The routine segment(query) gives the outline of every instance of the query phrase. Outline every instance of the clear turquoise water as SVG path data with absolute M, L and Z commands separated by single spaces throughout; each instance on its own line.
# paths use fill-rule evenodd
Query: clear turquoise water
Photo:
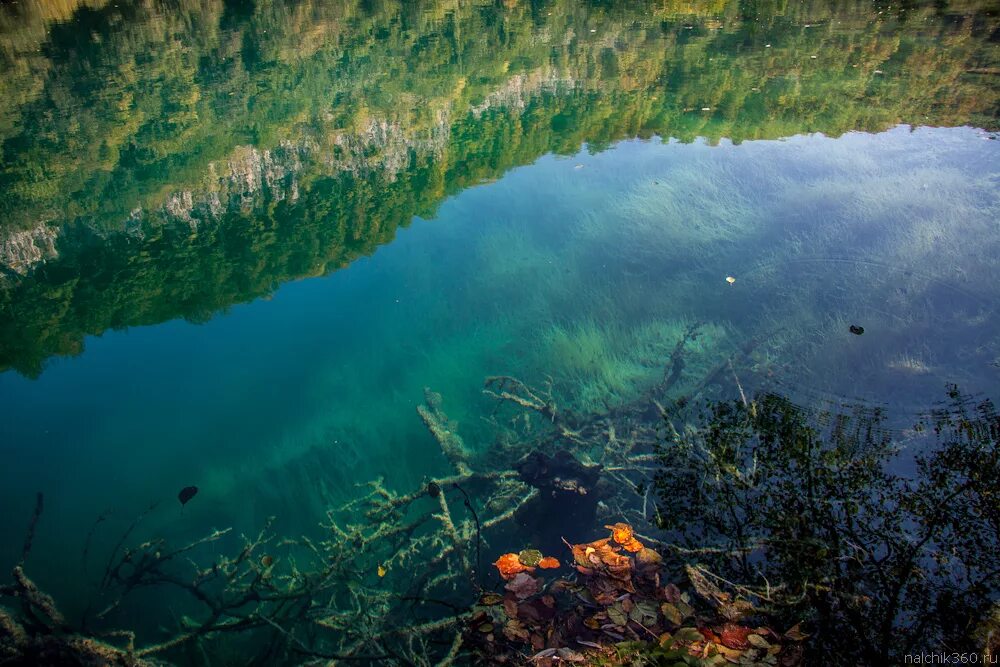
M 678 340 L 697 325 L 673 399 L 695 389 L 711 370 L 731 359 L 726 376 L 749 394 L 772 391 L 817 414 L 881 407 L 898 442 L 915 442 L 913 422 L 942 401 L 949 385 L 978 398 L 1000 398 L 1000 135 L 996 8 L 984 3 L 711 3 L 384 3 L 320 2 L 81 3 L 36 1 L 0 6 L 0 571 L 18 560 L 37 491 L 46 505 L 31 557 L 32 575 L 74 612 L 85 604 L 93 573 L 134 515 L 159 502 L 136 535 L 191 539 L 214 527 L 251 533 L 274 514 L 281 534 L 314 534 L 325 510 L 357 496 L 358 486 L 380 475 L 395 489 L 409 489 L 450 469 L 415 410 L 432 388 L 469 448 L 484 452 L 499 436 L 482 382 L 490 375 L 513 375 L 535 387 L 550 386 L 557 405 L 579 414 L 601 414 L 631 401 L 662 379 Z M 176 493 L 190 484 L 200 491 L 182 510 Z
M 763 340 L 754 360 L 773 364 L 772 387 L 805 404 L 854 400 L 893 407 L 900 425 L 938 400 L 946 382 L 986 395 L 998 388 L 997 285 L 1000 275 L 999 143 L 975 129 L 898 129 L 875 135 L 857 133 L 834 139 L 816 136 L 718 146 L 628 140 L 598 154 L 545 158 L 449 199 L 431 220 L 417 220 L 392 243 L 332 275 L 284 284 L 269 298 L 238 305 L 202 324 L 174 321 L 87 338 L 82 356 L 53 360 L 38 379 L 0 375 L 3 457 L 14 463 L 2 469 L 3 535 L 19 536 L 36 490 L 44 489 L 48 508 L 37 553 L 59 561 L 59 545 L 80 544 L 94 517 L 107 508 L 136 508 L 171 499 L 183 485 L 197 484 L 202 493 L 182 514 L 169 509 L 153 520 L 156 528 L 184 532 L 192 527 L 233 525 L 248 530 L 274 513 L 295 530 L 308 530 L 323 503 L 351 496 L 355 485 L 380 474 L 402 489 L 446 470 L 446 463 L 414 412 L 427 385 L 440 393 L 467 442 L 481 448 L 494 435 L 480 416 L 489 410 L 480 393 L 484 376 L 507 373 L 539 383 L 549 374 L 567 402 L 624 401 L 662 376 L 664 361 L 687 322 L 706 323 L 699 359 L 706 367 L 751 339 Z M 864 324 L 865 336 L 851 336 L 847 322 Z

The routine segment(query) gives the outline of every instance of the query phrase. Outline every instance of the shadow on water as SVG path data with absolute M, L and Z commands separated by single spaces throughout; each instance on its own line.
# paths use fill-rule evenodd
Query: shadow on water
M 809 664 L 832 661 L 841 664 L 902 664 L 905 655 L 934 652 L 995 652 L 1000 644 L 1000 512 L 996 481 L 1000 472 L 1000 416 L 990 399 L 970 396 L 951 386 L 939 406 L 928 407 L 902 442 L 894 434 L 892 411 L 863 405 L 824 409 L 799 405 L 780 394 L 770 393 L 719 401 L 693 401 L 665 416 L 663 444 L 658 448 L 661 468 L 652 482 L 658 499 L 657 522 L 680 553 L 703 564 L 751 598 L 777 612 L 788 626 L 803 620 L 813 629 Z

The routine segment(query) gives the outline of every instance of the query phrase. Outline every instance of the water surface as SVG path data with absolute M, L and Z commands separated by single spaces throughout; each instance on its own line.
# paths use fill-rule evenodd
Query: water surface
M 358 484 L 380 475 L 400 489 L 447 470 L 447 463 L 415 412 L 428 387 L 439 393 L 467 443 L 483 450 L 495 437 L 482 379 L 499 373 L 550 386 L 558 402 L 591 413 L 628 403 L 661 378 L 676 342 L 694 325 L 700 333 L 677 390 L 690 390 L 719 360 L 739 357 L 749 391 L 775 390 L 816 409 L 848 403 L 884 407 L 901 435 L 954 384 L 973 396 L 996 397 L 1000 382 L 1000 197 L 996 17 L 974 3 L 894 8 L 860 4 L 807 3 L 776 10 L 718 3 L 699 11 L 665 3 L 412 4 L 292 3 L 16 4 L 0 9 L 1 137 L 0 330 L 0 556 L 15 561 L 36 490 L 45 492 L 47 509 L 35 550 L 41 581 L 70 589 L 77 578 L 78 551 L 95 516 L 112 507 L 117 522 L 196 483 L 197 502 L 154 518 L 155 530 L 196 535 L 209 525 L 251 529 L 273 514 L 288 531 L 308 531 L 327 504 L 350 498 Z

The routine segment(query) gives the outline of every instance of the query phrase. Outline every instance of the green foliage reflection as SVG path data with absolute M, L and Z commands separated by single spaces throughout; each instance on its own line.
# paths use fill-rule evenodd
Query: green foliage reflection
M 814 132 L 878 131 L 899 124 L 995 127 L 1000 97 L 996 75 L 995 14 L 973 2 L 891 8 L 857 2 L 549 3 L 262 2 L 239 7 L 221 2 L 107 3 L 24 2 L 0 8 L 0 270 L 0 367 L 37 375 L 48 356 L 79 353 L 84 335 L 179 317 L 201 320 L 228 306 L 265 295 L 286 280 L 333 271 L 388 241 L 415 215 L 430 216 L 444 197 L 550 152 L 573 153 L 585 142 L 594 151 L 631 136 L 748 140 Z

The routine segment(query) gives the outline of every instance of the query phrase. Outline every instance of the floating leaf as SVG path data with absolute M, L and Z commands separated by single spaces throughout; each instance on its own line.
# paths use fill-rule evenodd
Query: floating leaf
M 612 539 L 619 544 L 624 544 L 631 541 L 634 535 L 632 527 L 628 524 L 620 522 L 613 525 L 607 525 L 604 527 L 612 531 Z
M 699 631 L 695 628 L 685 627 L 677 630 L 674 634 L 674 640 L 687 642 L 702 641 L 703 637 Z
M 700 570 L 689 565 L 684 568 L 697 593 L 705 599 L 718 607 L 721 614 L 729 621 L 738 621 L 754 612 L 755 608 L 751 603 L 745 600 L 733 600 L 731 595 L 723 591 L 706 577 Z
M 732 649 L 745 650 L 750 646 L 748 638 L 751 632 L 750 628 L 731 623 L 727 623 L 717 630 L 719 635 L 721 644 Z
M 802 641 L 810 636 L 800 631 L 799 624 L 796 624 L 785 633 L 784 637 L 793 641 Z
M 530 638 L 530 633 L 526 627 L 519 621 L 511 618 L 505 625 L 503 631 L 504 635 L 511 641 L 522 641 L 527 642 Z
M 616 605 L 606 610 L 610 621 L 617 626 L 625 626 L 627 622 L 627 615 L 620 605 Z
M 486 593 L 480 597 L 480 605 L 491 606 L 498 605 L 503 601 L 503 597 L 495 593 Z
M 510 591 L 520 600 L 524 599 L 539 592 L 540 588 L 538 580 L 523 572 L 518 572 L 510 582 L 506 584 L 505 588 Z
M 636 563 L 641 568 L 645 568 L 659 566 L 663 559 L 657 551 L 644 547 L 636 553 Z
M 613 525 L 604 526 L 612 531 L 612 540 L 629 552 L 638 552 L 645 547 L 635 538 L 633 528 L 628 524 L 620 522 Z
M 590 560 L 589 556 L 597 550 L 595 546 L 598 542 L 593 543 L 587 544 L 572 545 L 572 551 L 576 565 L 589 568 L 592 564 Z M 600 542 L 605 542 L 608 540 L 604 540 Z
M 638 601 L 629 613 L 630 619 L 644 626 L 652 625 L 656 622 L 658 615 L 656 606 L 654 602 L 646 600 Z
M 508 553 L 503 555 L 494 563 L 503 579 L 510 580 L 520 573 L 534 571 L 533 567 L 526 566 L 521 563 L 517 554 L 512 553 Z
M 731 663 L 738 664 L 743 654 L 743 651 L 727 647 L 721 643 L 712 644 L 713 646 L 725 660 Z
M 757 648 L 768 649 L 771 645 L 763 637 L 758 634 L 749 634 L 747 637 L 747 641 L 753 646 Z
M 387 569 L 384 565 L 380 564 L 377 567 L 377 574 L 379 578 L 384 577 L 387 573 Z
M 593 569 L 620 580 L 627 581 L 631 580 L 632 566 L 632 560 L 616 551 L 609 543 L 610 539 L 604 539 L 587 544 L 573 545 L 572 549 L 577 568 L 581 573 L 590 576 L 594 574 Z
M 536 549 L 523 549 L 518 555 L 518 559 L 521 565 L 532 567 L 538 566 L 542 558 L 542 553 Z
M 683 621 L 683 616 L 678 607 L 670 603 L 665 603 L 660 607 L 666 619 L 675 625 L 681 625 Z
M 509 596 L 504 598 L 503 603 L 504 611 L 509 618 L 516 618 L 518 615 L 519 608 L 516 600 Z
M 706 642 L 717 643 L 719 642 L 719 637 L 710 629 L 706 627 L 699 627 L 698 629 L 704 638 Z
M 559 560 L 553 557 L 544 557 L 538 562 L 538 566 L 544 569 L 552 569 L 559 568 L 560 564 Z
M 627 551 L 634 553 L 640 552 L 641 550 L 645 549 L 644 545 L 637 539 L 634 539 L 622 546 Z

